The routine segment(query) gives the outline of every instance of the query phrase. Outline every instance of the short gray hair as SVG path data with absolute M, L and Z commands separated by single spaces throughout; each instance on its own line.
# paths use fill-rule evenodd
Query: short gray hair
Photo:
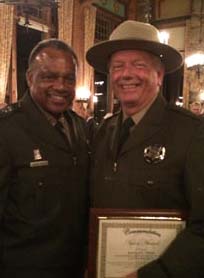
M 52 48 L 57 50 L 61 50 L 65 52 L 70 54 L 72 56 L 78 66 L 78 60 L 77 56 L 72 48 L 65 42 L 61 40 L 55 38 L 52 38 L 48 39 L 41 41 L 34 47 L 29 56 L 28 63 L 29 68 L 32 64 L 34 60 L 41 50 L 47 48 Z

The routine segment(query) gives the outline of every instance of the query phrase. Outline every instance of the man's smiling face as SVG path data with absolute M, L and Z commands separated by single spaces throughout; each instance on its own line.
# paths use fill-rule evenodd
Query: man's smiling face
M 62 50 L 55 49 L 50 47 L 41 50 L 34 60 L 27 72 L 27 80 L 30 90 L 31 95 L 35 102 L 39 104 L 44 110 L 56 116 L 60 114 L 66 110 L 70 107 L 75 96 L 76 76 L 76 62 L 71 54 Z
M 151 102 L 154 97 L 158 94 L 160 87 L 162 83 L 164 73 L 164 69 L 158 58 L 144 51 L 136 50 L 123 50 L 115 53 L 111 56 L 109 69 L 110 73 L 110 78 L 112 86 L 115 96 L 119 99 L 124 112 L 128 115 L 132 115 L 138 112 Z

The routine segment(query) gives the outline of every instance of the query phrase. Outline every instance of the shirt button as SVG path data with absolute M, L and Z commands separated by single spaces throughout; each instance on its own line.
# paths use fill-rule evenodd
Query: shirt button
M 152 187 L 154 185 L 154 181 L 152 180 L 148 180 L 147 182 L 147 186 L 150 187 Z
M 39 187 L 41 187 L 45 184 L 41 181 L 39 181 L 38 184 Z

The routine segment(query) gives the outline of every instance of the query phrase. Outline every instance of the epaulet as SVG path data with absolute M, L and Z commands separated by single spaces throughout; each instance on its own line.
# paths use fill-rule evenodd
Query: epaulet
M 70 108 L 67 112 L 71 117 L 75 117 L 81 120 L 82 121 L 86 122 L 84 118 L 71 109 Z
M 112 119 L 113 118 L 117 117 L 120 112 L 117 112 L 113 114 L 111 113 L 106 114 L 104 118 L 103 119 L 104 121 L 108 121 Z
M 15 102 L 17 103 L 10 104 L 1 109 L 0 110 L 0 118 L 3 118 L 11 115 L 20 109 L 21 105 L 20 102 Z
M 169 110 L 173 111 L 173 112 L 181 114 L 194 119 L 200 119 L 200 117 L 199 117 L 193 113 L 189 110 L 185 108 L 171 104 L 170 104 L 167 106 Z

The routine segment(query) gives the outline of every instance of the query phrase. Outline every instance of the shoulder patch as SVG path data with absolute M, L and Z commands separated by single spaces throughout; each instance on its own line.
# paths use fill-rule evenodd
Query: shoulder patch
M 20 103 L 21 102 L 16 102 L 18 103 L 15 103 L 8 105 L 1 109 L 0 110 L 0 118 L 3 118 L 8 116 L 19 110 L 20 106 L 21 106 Z

